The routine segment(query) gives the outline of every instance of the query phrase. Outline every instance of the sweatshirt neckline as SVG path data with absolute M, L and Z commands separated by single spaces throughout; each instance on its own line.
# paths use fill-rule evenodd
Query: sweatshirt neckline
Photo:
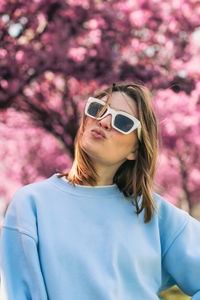
M 53 183 L 60 189 L 65 192 L 70 193 L 68 192 L 83 195 L 96 195 L 94 196 L 101 195 L 99 196 L 108 195 L 119 194 L 119 190 L 117 185 L 115 184 L 104 186 L 88 186 L 74 185 L 68 182 L 68 180 L 62 178 L 58 178 L 58 176 L 56 176 L 60 173 L 55 173 L 48 179 Z

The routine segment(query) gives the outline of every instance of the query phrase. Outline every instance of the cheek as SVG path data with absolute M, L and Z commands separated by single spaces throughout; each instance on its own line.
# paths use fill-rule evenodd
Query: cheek
M 105 149 L 104 148 L 104 153 L 111 158 L 111 160 L 115 161 L 119 160 L 124 160 L 128 155 L 134 151 L 137 141 L 137 139 L 134 133 L 132 133 L 129 135 L 124 135 L 117 132 L 115 132 L 112 136 L 108 144 L 105 153 Z
M 94 121 L 90 118 L 87 118 L 84 123 L 83 129 L 82 140 L 86 139 L 91 128 L 92 127 L 91 120 Z
M 112 140 L 115 140 L 116 148 L 128 150 L 127 151 L 133 150 L 135 146 L 137 141 L 137 140 L 136 136 L 134 132 L 133 132 L 128 135 L 120 134 L 120 133 L 116 135 L 116 138 Z
M 94 125 L 97 121 L 96 120 L 89 117 L 86 117 L 84 124 L 84 132 L 88 130 L 93 126 L 94 126 Z
M 96 120 L 91 118 L 87 117 L 84 123 L 83 132 L 82 136 L 80 140 L 80 142 L 83 147 L 83 148 L 87 147 L 88 143 L 90 145 L 92 142 L 90 134 L 90 130 L 94 127 Z

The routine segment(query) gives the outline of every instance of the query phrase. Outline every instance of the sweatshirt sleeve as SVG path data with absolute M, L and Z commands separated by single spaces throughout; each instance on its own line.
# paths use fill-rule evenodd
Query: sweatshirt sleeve
M 168 273 L 172 277 L 183 292 L 191 296 L 192 296 L 191 300 L 196 300 L 200 299 L 200 223 L 194 218 L 187 214 L 187 218 L 184 225 L 172 241 L 164 256 L 163 261 L 163 266 Z
M 19 191 L 14 197 L 11 202 L 7 211 L 2 229 L 1 240 L 1 286 L 0 299 L 5 300 L 28 300 L 32 299 L 37 300 L 43 300 L 48 299 L 44 281 L 40 264 L 37 237 L 35 210 L 32 201 L 25 191 Z

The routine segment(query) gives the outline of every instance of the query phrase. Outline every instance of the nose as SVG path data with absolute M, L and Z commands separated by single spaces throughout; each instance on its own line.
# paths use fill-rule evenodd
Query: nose
M 102 119 L 98 121 L 99 126 L 107 130 L 110 130 L 112 126 L 111 125 L 112 116 L 110 115 L 108 115 Z

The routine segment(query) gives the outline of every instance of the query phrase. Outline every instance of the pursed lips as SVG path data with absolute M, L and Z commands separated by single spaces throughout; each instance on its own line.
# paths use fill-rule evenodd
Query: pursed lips
M 91 131 L 104 138 L 106 138 L 106 136 L 104 132 L 102 130 L 98 129 L 92 129 Z

